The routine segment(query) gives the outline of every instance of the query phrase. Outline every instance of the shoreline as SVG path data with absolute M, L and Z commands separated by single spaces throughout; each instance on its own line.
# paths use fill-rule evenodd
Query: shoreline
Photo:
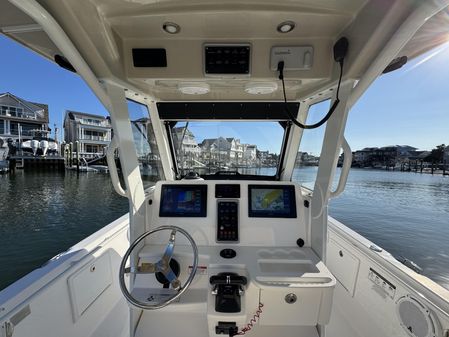
M 417 170 L 410 170 L 390 169 L 381 168 L 365 167 L 351 167 L 351 169 L 365 170 L 382 171 L 395 172 L 408 173 L 427 174 L 434 175 L 449 176 L 449 170 L 444 171 L 442 170 L 434 170 L 432 174 L 431 169 L 423 169 L 423 171 Z

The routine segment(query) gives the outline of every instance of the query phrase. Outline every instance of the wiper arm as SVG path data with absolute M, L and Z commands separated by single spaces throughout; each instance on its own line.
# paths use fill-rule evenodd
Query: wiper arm
M 237 171 L 218 171 L 214 173 L 213 176 L 241 176 L 241 174 Z

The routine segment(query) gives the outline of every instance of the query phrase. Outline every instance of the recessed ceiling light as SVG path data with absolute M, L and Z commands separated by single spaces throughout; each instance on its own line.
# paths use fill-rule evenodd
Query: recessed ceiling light
M 277 31 L 281 33 L 287 33 L 291 31 L 295 28 L 296 25 L 295 22 L 291 21 L 285 21 L 281 23 L 277 26 Z
M 250 82 L 245 85 L 245 92 L 249 94 L 257 95 L 270 94 L 274 92 L 278 89 L 278 87 L 277 83 L 273 82 Z
M 178 83 L 178 89 L 181 93 L 191 95 L 201 95 L 206 94 L 210 92 L 210 87 L 207 83 L 193 82 L 186 82 L 182 83 Z
M 180 29 L 180 27 L 178 24 L 170 22 L 165 22 L 163 25 L 163 30 L 168 33 L 171 34 L 175 34 L 179 33 Z

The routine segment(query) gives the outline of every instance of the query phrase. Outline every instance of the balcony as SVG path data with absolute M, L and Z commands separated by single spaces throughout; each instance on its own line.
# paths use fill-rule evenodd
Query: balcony
M 93 120 L 89 119 L 80 119 L 79 122 L 83 125 L 93 126 L 98 127 L 111 127 L 110 123 L 106 121 Z
M 29 114 L 21 112 L 16 112 L 8 110 L 0 110 L 0 116 L 10 117 L 14 118 L 18 118 L 31 120 L 35 120 L 37 119 L 36 115 L 32 114 Z
M 107 139 L 107 138 L 108 137 L 102 136 L 85 135 L 84 136 L 80 138 L 80 140 L 84 140 L 99 141 L 107 142 L 111 140 Z

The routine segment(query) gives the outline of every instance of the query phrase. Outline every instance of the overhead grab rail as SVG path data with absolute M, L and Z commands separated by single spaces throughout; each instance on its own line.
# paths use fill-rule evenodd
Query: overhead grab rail
M 128 197 L 126 190 L 123 188 L 119 179 L 119 178 L 115 161 L 115 152 L 118 148 L 118 146 L 117 137 L 113 137 L 110 143 L 106 153 L 106 157 L 110 173 L 111 180 L 114 188 L 117 193 L 122 196 L 127 197 Z
M 334 198 L 341 194 L 344 190 L 346 185 L 349 172 L 351 167 L 352 161 L 352 152 L 350 147 L 346 139 L 346 138 L 343 137 L 342 147 L 344 159 L 337 187 L 335 190 L 330 192 L 330 198 Z

